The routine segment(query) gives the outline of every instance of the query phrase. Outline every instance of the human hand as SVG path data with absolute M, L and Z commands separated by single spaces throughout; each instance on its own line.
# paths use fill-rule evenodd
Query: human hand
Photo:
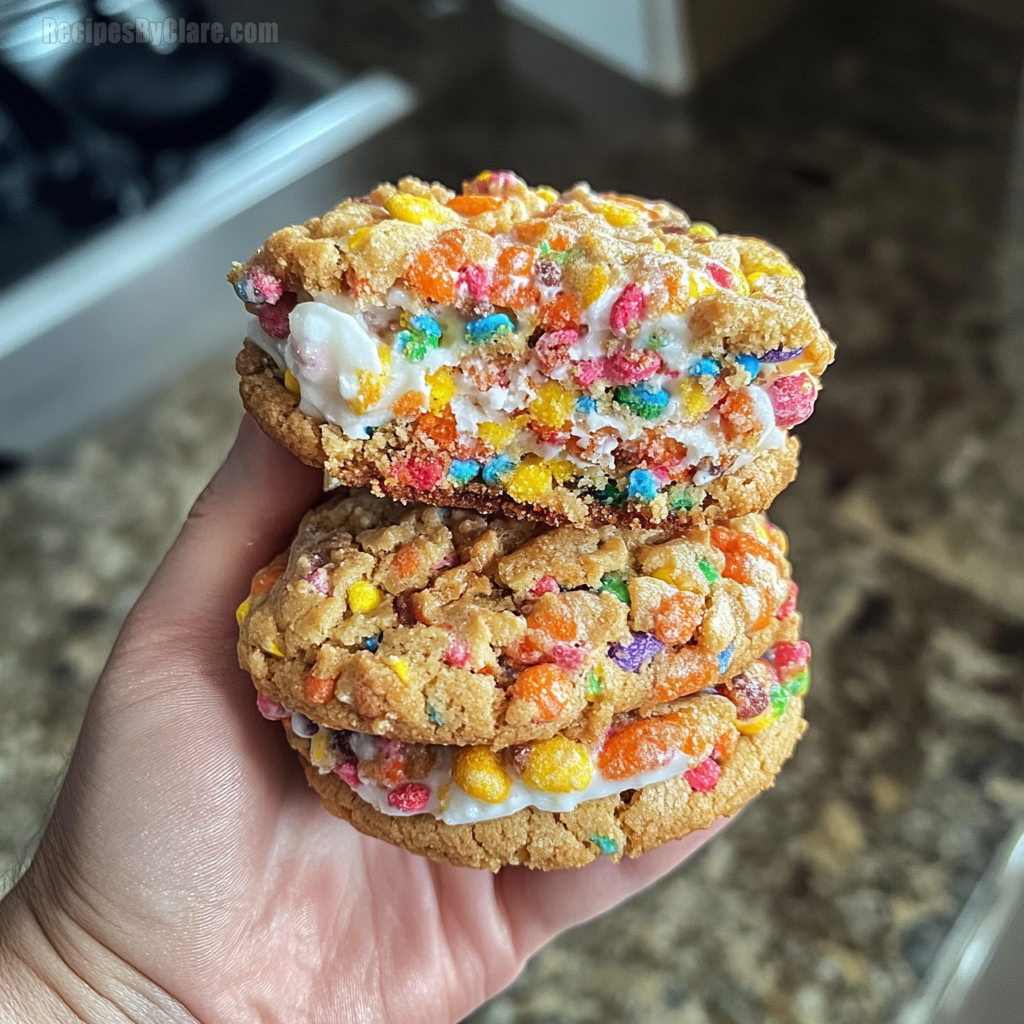
M 88 708 L 84 726 L 49 828 L 29 872 L 0 906 L 0 1021 L 197 1021 L 206 1024 L 338 1024 L 351 1021 L 436 1024 L 456 1021 L 513 980 L 528 956 L 560 931 L 607 909 L 660 877 L 692 853 L 722 824 L 662 847 L 635 861 L 599 861 L 580 869 L 543 873 L 513 867 L 493 874 L 435 863 L 360 834 L 323 810 L 277 726 L 260 718 L 249 679 L 236 665 L 234 609 L 255 571 L 287 545 L 300 518 L 320 491 L 321 477 L 267 439 L 247 416 L 228 459 L 194 507 L 180 535 L 126 622 Z

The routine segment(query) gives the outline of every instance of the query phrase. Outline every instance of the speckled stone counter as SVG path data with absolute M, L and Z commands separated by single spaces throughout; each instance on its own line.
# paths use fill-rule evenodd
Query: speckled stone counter
M 682 103 L 652 100 L 569 60 L 545 80 L 526 76 L 521 62 L 547 45 L 493 19 L 482 24 L 493 61 L 484 71 L 471 62 L 408 123 L 373 142 L 359 157 L 366 180 L 411 171 L 453 182 L 483 166 L 513 166 L 531 179 L 564 186 L 576 179 L 671 199 L 725 229 L 763 234 L 786 248 L 807 273 L 810 294 L 841 347 L 814 418 L 800 430 L 806 450 L 800 479 L 775 503 L 774 516 L 790 533 L 808 636 L 815 650 L 807 736 L 776 784 L 699 856 L 624 908 L 572 932 L 538 955 L 518 982 L 472 1017 L 475 1024 L 884 1024 L 908 1001 L 1000 841 L 1024 814 L 1024 265 L 1024 157 L 1015 125 L 1024 44 L 936 6 L 868 5 L 842 16 L 810 7 L 759 50 Z M 81 711 L 119 623 L 231 439 L 239 412 L 228 353 L 148 405 L 0 485 L 0 857 L 9 871 L 30 850 L 77 729 Z M 612 91 L 618 106 L 602 118 L 587 103 Z

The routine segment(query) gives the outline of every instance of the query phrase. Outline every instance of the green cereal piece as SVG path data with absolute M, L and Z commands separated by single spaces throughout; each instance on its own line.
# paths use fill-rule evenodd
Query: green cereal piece
M 602 835 L 595 835 L 590 837 L 590 841 L 598 847 L 603 855 L 612 855 L 617 854 L 620 850 L 618 842 L 614 839 L 610 837 Z
M 441 714 L 431 701 L 427 701 L 427 711 L 428 719 L 435 725 L 440 726 L 444 724 L 444 720 Z
M 628 589 L 621 573 L 610 573 L 602 577 L 600 584 L 599 591 L 609 593 L 624 603 L 630 605 L 631 601 Z
M 588 701 L 594 700 L 601 694 L 603 687 L 600 677 L 592 670 L 588 672 L 586 679 L 585 695 Z
M 698 566 L 708 583 L 713 583 L 719 579 L 720 575 L 707 559 L 701 558 L 698 563 Z

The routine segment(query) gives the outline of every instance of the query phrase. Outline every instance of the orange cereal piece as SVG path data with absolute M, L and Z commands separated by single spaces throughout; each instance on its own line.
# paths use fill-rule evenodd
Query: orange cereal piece
M 692 756 L 709 752 L 728 721 L 723 715 L 733 716 L 734 712 L 723 703 L 721 707 L 692 703 L 670 714 L 634 722 L 607 738 L 598 756 L 597 762 L 601 774 L 609 779 L 620 780 L 667 764 L 676 750 Z
M 519 699 L 532 702 L 538 708 L 537 722 L 548 722 L 556 718 L 566 705 L 573 690 L 573 681 L 568 673 L 556 665 L 549 663 L 545 663 L 526 668 L 520 673 L 511 689 L 512 694 Z
M 559 596 L 552 594 L 542 596 L 527 619 L 527 628 L 548 634 L 553 640 L 570 641 L 577 638 L 577 623 Z
M 407 391 L 390 407 L 396 416 L 404 418 L 410 418 L 417 415 L 423 411 L 424 401 L 424 397 L 422 393 L 418 391 Z
M 561 292 L 542 308 L 541 315 L 542 324 L 547 331 L 554 331 L 577 325 L 579 322 L 582 310 L 579 300 L 575 295 L 565 292 Z
M 419 568 L 421 559 L 418 551 L 411 545 L 405 545 L 395 553 L 390 568 L 398 577 L 404 578 L 413 576 Z
M 439 448 L 447 450 L 455 445 L 458 433 L 456 419 L 450 407 L 446 407 L 439 412 L 435 413 L 430 412 L 422 414 L 416 421 L 415 430 L 417 434 L 422 434 L 432 439 Z
M 760 613 L 751 626 L 752 629 L 757 630 L 763 629 L 770 625 L 774 617 L 774 609 L 770 593 L 766 588 L 759 586 L 755 588 L 760 604 Z
M 714 748 L 712 756 L 717 760 L 719 764 L 724 766 L 732 757 L 734 753 L 741 734 L 735 726 L 730 725 L 726 730 L 719 738 Z
M 318 677 L 311 672 L 306 675 L 303 686 L 303 696 L 309 703 L 319 705 L 327 703 L 335 694 L 336 682 L 333 678 Z
M 679 645 L 687 643 L 692 637 L 703 618 L 705 601 L 702 596 L 690 591 L 680 591 L 664 598 L 654 613 L 653 632 L 657 639 L 668 645 Z
M 486 195 L 464 194 L 455 197 L 447 203 L 448 208 L 461 215 L 471 217 L 496 209 L 504 202 L 504 198 Z
M 439 246 L 435 245 L 422 250 L 411 262 L 405 274 L 406 282 L 425 298 L 443 304 L 454 304 L 456 297 L 456 275 L 446 261 L 443 252 Z
M 706 687 L 714 685 L 719 680 L 719 669 L 717 656 L 693 647 L 682 647 L 677 650 L 665 652 L 655 665 L 657 680 L 651 690 L 650 700 L 657 703 L 671 701 L 697 692 Z
M 748 434 L 760 427 L 760 421 L 757 416 L 755 403 L 752 397 L 744 392 L 734 391 L 725 399 L 719 407 L 723 432 L 727 440 L 731 441 L 744 434 Z
M 667 764 L 675 752 L 681 739 L 680 730 L 670 715 L 633 722 L 607 739 L 598 755 L 597 762 L 600 773 L 607 779 L 620 780 Z
M 530 246 L 510 245 L 500 251 L 495 264 L 494 281 L 492 300 L 495 305 L 511 308 L 519 308 L 538 305 L 539 300 L 539 290 L 532 283 L 532 274 L 537 251 Z
M 250 589 L 250 597 L 268 592 L 281 576 L 286 568 L 288 556 L 286 552 L 278 556 L 267 566 L 261 569 L 254 575 Z
M 572 236 L 563 228 L 555 226 L 550 229 L 547 240 L 552 250 L 560 252 L 564 251 L 572 245 Z

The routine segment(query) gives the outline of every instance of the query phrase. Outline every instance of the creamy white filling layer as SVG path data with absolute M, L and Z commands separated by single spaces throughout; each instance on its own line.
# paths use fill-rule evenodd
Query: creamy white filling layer
M 620 780 L 609 780 L 595 770 L 593 778 L 585 789 L 569 793 L 546 792 L 529 787 L 513 772 L 509 773 L 512 783 L 509 797 L 500 803 L 488 803 L 471 797 L 452 778 L 450 748 L 439 747 L 435 764 L 428 778 L 422 781 L 431 789 L 428 805 L 414 813 L 427 813 L 449 825 L 466 824 L 502 818 L 530 805 L 543 811 L 562 812 L 570 811 L 583 802 L 642 787 L 680 775 L 694 765 L 694 759 L 678 751 L 664 766 Z M 371 780 L 362 780 L 353 792 L 383 814 L 404 817 L 409 815 L 389 805 L 388 789 Z M 374 756 L 373 738 L 351 733 L 349 737 L 354 753 L 361 759 Z M 442 792 L 446 795 L 443 801 L 438 796 Z
M 463 340 L 466 322 L 452 309 L 436 314 L 446 329 L 439 347 L 427 349 L 421 361 L 411 361 L 391 346 L 394 322 L 376 333 L 346 296 L 322 294 L 296 306 L 290 315 L 291 334 L 281 341 L 267 335 L 252 316 L 246 336 L 296 377 L 301 391 L 300 409 L 310 416 L 336 424 L 349 438 L 366 439 L 371 431 L 397 418 L 390 407 L 404 395 L 418 393 L 423 409 L 429 406 L 431 388 L 428 377 L 443 367 L 488 358 L 487 345 L 473 345 Z M 616 448 L 654 428 L 686 445 L 685 467 L 698 467 L 692 482 L 701 487 L 723 473 L 719 467 L 725 448 L 718 410 L 712 410 L 694 423 L 685 423 L 683 390 L 700 355 L 690 351 L 687 315 L 667 315 L 645 326 L 634 347 L 656 350 L 662 361 L 661 370 L 640 385 L 645 389 L 665 392 L 669 398 L 661 415 L 653 421 L 634 416 L 605 401 L 600 409 L 573 409 L 571 432 L 585 456 L 542 441 L 531 429 L 518 430 L 514 443 L 521 453 L 568 460 L 579 467 L 614 468 Z M 477 389 L 466 374 L 453 374 L 456 391 L 450 402 L 460 434 L 475 439 L 480 423 L 508 424 L 514 414 L 522 413 L 549 380 L 570 376 L 564 366 L 548 378 L 532 360 L 510 368 L 508 385 Z M 587 330 L 568 352 L 573 360 L 595 359 L 606 355 L 615 340 L 608 325 L 608 314 L 619 293 L 611 289 L 582 314 Z M 766 391 L 770 381 L 758 380 L 738 389 L 752 397 L 761 429 L 756 446 L 733 452 L 732 472 L 749 463 L 760 452 L 781 447 L 785 434 L 776 428 L 773 407 Z M 380 384 L 379 392 L 368 406 L 358 400 L 368 374 Z M 407 296 L 389 295 L 397 304 Z

